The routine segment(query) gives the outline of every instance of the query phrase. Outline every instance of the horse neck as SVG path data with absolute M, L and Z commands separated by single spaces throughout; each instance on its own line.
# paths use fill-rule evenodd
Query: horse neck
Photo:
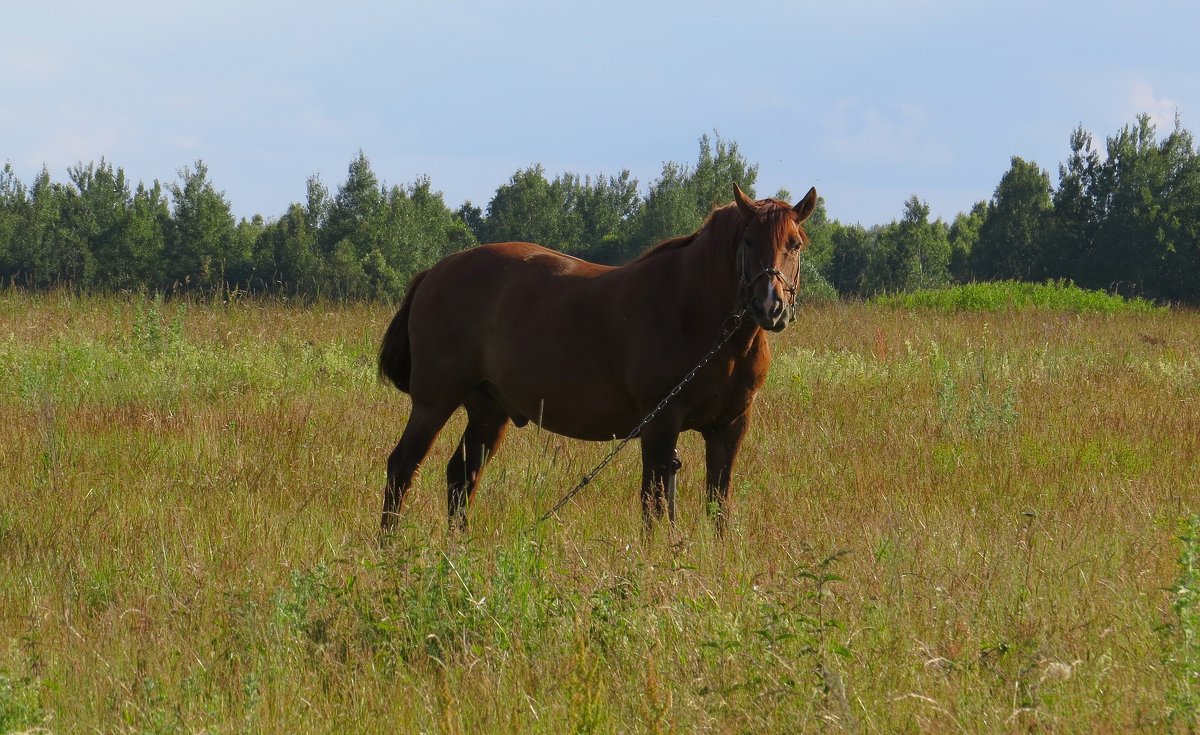
M 685 294 L 694 301 L 703 321 L 711 321 L 717 325 L 723 325 L 734 314 L 741 311 L 741 297 L 736 262 L 737 244 L 740 239 L 740 232 L 723 236 L 707 231 L 699 233 L 696 241 L 686 250 L 685 263 L 680 270 L 681 285 Z M 737 335 L 743 335 L 747 342 L 755 337 L 758 330 L 752 319 L 743 318 L 743 326 L 734 337 L 735 343 L 744 341 Z

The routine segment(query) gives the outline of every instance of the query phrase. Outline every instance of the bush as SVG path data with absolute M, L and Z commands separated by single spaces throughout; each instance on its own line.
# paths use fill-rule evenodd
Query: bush
M 876 297 L 870 302 L 878 305 L 902 308 L 925 308 L 951 312 L 966 311 L 1021 311 L 1038 309 L 1079 313 L 1113 313 L 1120 312 L 1149 313 L 1163 309 L 1141 298 L 1128 299 L 1102 291 L 1083 289 L 1064 279 L 1037 284 L 1012 281 L 968 284 L 944 289 L 928 289 Z

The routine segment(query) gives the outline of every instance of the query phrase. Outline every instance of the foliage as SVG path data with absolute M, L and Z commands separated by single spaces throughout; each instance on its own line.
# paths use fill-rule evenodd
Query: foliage
M 867 229 L 859 225 L 844 226 L 835 222 L 821 234 L 828 242 L 827 249 L 816 262 L 826 280 L 842 294 L 864 297 L 876 294 L 942 286 L 949 282 L 952 251 L 948 227 L 939 219 L 931 222 L 929 205 L 914 194 L 905 204 L 904 216 L 901 220 Z
M 1165 662 L 1177 677 L 1169 697 L 1172 707 L 1171 719 L 1179 719 L 1191 732 L 1200 722 L 1200 515 L 1191 515 L 1181 523 L 1180 550 L 1178 561 L 1179 576 L 1172 588 L 1174 622 L 1163 629 L 1169 635 L 1168 652 Z
M 1149 313 L 1162 309 L 1141 298 L 1127 298 L 1102 291 L 1083 289 L 1070 282 L 1060 280 L 1035 283 L 1012 281 L 967 284 L 941 289 L 925 289 L 876 297 L 871 302 L 884 306 L 909 309 L 924 308 L 946 311 L 1005 311 L 1046 310 L 1076 313 L 1115 313 L 1120 312 Z
M 239 247 L 243 244 L 236 236 L 236 223 L 228 201 L 209 179 L 207 165 L 197 160 L 193 167 L 185 167 L 179 170 L 180 182 L 169 187 L 172 199 L 171 225 L 168 230 L 164 255 L 166 264 L 165 283 L 155 284 L 161 287 L 177 284 L 192 285 L 202 290 L 210 290 L 228 283 L 239 283 L 246 274 L 250 254 Z
M 903 218 L 880 229 L 876 237 L 876 253 L 868 268 L 869 288 L 870 292 L 891 292 L 938 287 L 947 284 L 950 250 L 947 228 L 940 220 L 929 222 L 929 205 L 914 195 L 906 202 Z
M 759 167 L 747 161 L 740 151 L 736 142 L 725 141 L 717 134 L 713 140 L 706 134 L 700 138 L 698 158 L 693 167 L 672 162 L 664 163 L 661 175 L 650 187 L 647 195 L 631 219 L 628 236 L 613 254 L 618 261 L 628 260 L 649 246 L 664 239 L 689 233 L 698 229 L 714 206 L 731 201 L 733 184 L 737 184 L 752 198 Z
M 867 275 L 875 247 L 875 233 L 858 224 L 846 226 L 835 223 L 831 229 L 829 254 L 820 263 L 824 265 L 823 274 L 830 283 L 842 294 L 862 297 L 868 293 Z
M 948 237 L 951 249 L 949 265 L 950 277 L 955 283 L 965 283 L 975 280 L 974 271 L 971 265 L 972 254 L 979 240 L 980 231 L 987 218 L 987 203 L 982 201 L 975 204 L 969 212 L 958 214 L 949 228 Z
M 758 169 L 731 140 L 702 135 L 694 163 L 664 162 L 660 175 L 643 191 L 627 169 L 615 175 L 548 174 L 540 164 L 519 170 L 497 189 L 485 208 L 467 202 L 451 210 L 426 176 L 403 185 L 384 186 L 362 150 L 350 162 L 345 180 L 332 192 L 315 175 L 306 182 L 305 197 L 274 218 L 257 214 L 239 221 L 202 160 L 179 170 L 179 182 L 131 185 L 123 170 L 104 160 L 68 169 L 68 184 L 55 182 L 44 168 L 29 186 L 18 180 L 10 163 L 0 170 L 0 281 L 41 290 L 64 284 L 81 289 L 207 293 L 249 291 L 290 296 L 396 300 L 415 274 L 448 254 L 483 242 L 527 240 L 598 263 L 625 263 L 656 242 L 696 230 L 713 207 L 729 201 L 733 182 L 753 195 Z M 916 195 L 905 201 L 900 219 L 869 227 L 829 219 L 823 199 L 807 226 L 812 241 L 805 264 L 810 300 L 839 295 L 860 298 L 978 281 L 1068 279 L 1089 288 L 1168 301 L 1200 303 L 1200 155 L 1193 137 L 1179 122 L 1162 138 L 1146 115 L 1106 140 L 1102 154 L 1089 133 L 1079 127 L 1069 136 L 1069 155 L 1059 167 L 1057 187 L 1037 164 L 1015 155 L 991 197 L 947 222 L 930 218 L 929 204 Z
M 1042 239 L 1052 208 L 1049 175 L 1035 164 L 1014 156 L 1009 171 L 1004 174 L 987 209 L 987 213 L 978 229 L 978 237 L 970 252 L 970 269 L 980 280 L 1037 280 L 1045 277 L 1044 253 L 1046 246 Z
M 976 278 L 993 274 L 1000 277 L 1069 278 L 1085 286 L 1161 299 L 1196 302 L 1200 297 L 1200 156 L 1191 133 L 1183 129 L 1177 117 L 1174 129 L 1160 140 L 1148 116 L 1143 115 L 1107 139 L 1103 157 L 1094 147 L 1092 136 L 1080 127 L 1070 135 L 1070 155 L 1059 168 L 1059 185 L 1047 201 L 1048 184 L 1043 174 L 1032 172 L 1032 164 L 1015 164 L 1008 177 L 1023 181 L 998 192 L 989 208 L 989 219 L 1000 213 L 1002 236 L 987 245 L 975 272 Z M 999 255 L 1005 251 L 1013 254 L 1006 262 Z M 992 271 L 983 271 L 985 261 Z M 989 226 L 985 223 L 981 241 Z
M 548 181 L 539 165 L 515 173 L 508 183 L 499 187 L 489 205 L 486 219 L 468 210 L 461 210 L 464 219 L 476 221 L 475 229 L 482 242 L 529 241 L 577 256 L 603 261 L 611 260 L 613 249 L 619 249 L 637 205 L 637 182 L 626 169 L 617 176 L 581 177 L 567 173 Z
M 39 706 L 37 682 L 27 679 L 14 679 L 0 669 L 0 733 L 35 732 L 34 728 L 42 724 L 46 716 Z

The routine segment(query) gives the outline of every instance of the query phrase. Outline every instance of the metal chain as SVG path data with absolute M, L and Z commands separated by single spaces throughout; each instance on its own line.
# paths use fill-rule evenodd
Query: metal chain
M 589 485 L 592 481 L 630 441 L 637 437 L 640 433 L 682 390 L 717 353 L 728 341 L 740 326 L 747 310 L 744 306 L 741 310 L 729 316 L 718 340 L 696 365 L 658 404 L 637 426 L 608 453 L 597 466 L 583 476 L 580 481 L 530 527 L 530 532 L 553 516 L 573 498 Z

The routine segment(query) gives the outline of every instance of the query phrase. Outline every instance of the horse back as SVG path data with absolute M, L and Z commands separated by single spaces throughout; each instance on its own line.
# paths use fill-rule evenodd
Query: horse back
M 578 438 L 602 440 L 627 433 L 691 367 L 717 335 L 699 326 L 690 329 L 686 311 L 695 300 L 674 292 L 671 257 L 619 268 L 597 265 L 528 243 L 487 244 L 451 255 L 428 270 L 406 298 L 410 365 L 410 392 L 414 400 L 456 405 L 481 394 L 498 402 L 514 420 L 535 419 L 551 431 Z M 744 409 L 761 379 L 769 353 L 751 349 L 752 355 L 714 361 L 686 392 L 675 408 L 702 422 Z

